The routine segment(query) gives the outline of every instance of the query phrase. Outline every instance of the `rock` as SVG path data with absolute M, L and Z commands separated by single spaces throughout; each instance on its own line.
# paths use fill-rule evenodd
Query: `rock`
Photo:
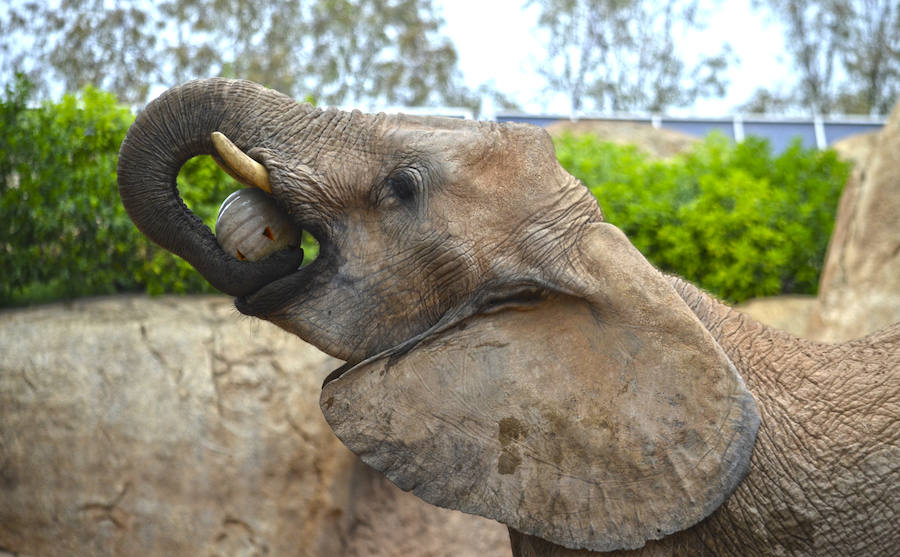
M 765 324 L 804 338 L 811 338 L 809 327 L 810 314 L 816 309 L 818 303 L 816 297 L 799 295 L 784 295 L 752 299 L 737 305 L 735 309 Z
M 880 135 L 880 131 L 876 132 L 863 133 L 850 136 L 834 143 L 829 148 L 835 150 L 840 158 L 847 161 L 852 162 L 857 170 L 865 166 L 871 154 L 877 146 Z
M 634 145 L 651 156 L 657 158 L 668 158 L 688 150 L 701 139 L 669 129 L 655 128 L 646 124 L 624 121 L 599 121 L 583 120 L 581 121 L 560 121 L 547 126 L 547 131 L 556 138 L 564 133 L 581 134 L 594 134 L 602 140 L 620 144 Z
M 819 308 L 812 314 L 810 327 L 816 337 L 828 341 L 839 341 L 860 337 L 900 321 L 900 103 L 893 111 L 884 128 L 873 137 L 857 138 L 845 151 L 858 161 L 840 200 L 837 219 L 828 250 L 819 288 Z M 865 154 L 867 144 L 872 146 L 870 155 Z
M 88 555 L 305 555 L 510 555 L 506 527 L 492 521 L 431 506 L 397 488 L 358 461 L 333 435 L 317 407 L 321 381 L 339 363 L 268 323 L 239 317 L 225 297 L 116 297 L 0 312 L 0 549 L 13 554 L 51 556 Z

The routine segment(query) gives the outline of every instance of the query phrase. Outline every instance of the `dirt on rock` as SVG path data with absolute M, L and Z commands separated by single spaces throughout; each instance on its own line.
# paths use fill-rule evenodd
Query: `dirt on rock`
M 693 146 L 701 140 L 697 137 L 667 129 L 655 128 L 650 125 L 626 121 L 582 120 L 577 121 L 562 121 L 551 124 L 545 128 L 552 136 L 557 137 L 567 133 L 576 135 L 589 134 L 595 135 L 603 141 L 626 145 L 635 145 L 637 148 L 655 158 L 668 158 L 689 150 Z
M 498 557 L 511 555 L 506 526 L 486 519 L 434 507 L 401 490 L 363 464 L 339 442 L 325 422 L 318 405 L 322 379 L 341 363 L 268 323 L 240 316 L 225 297 L 125 297 L 82 300 L 27 309 L 0 311 L 0 554 L 53 556 L 130 555 L 201 556 L 210 555 L 386 556 L 390 555 Z M 835 340 L 860 336 L 900 319 L 900 106 L 881 133 L 847 141 L 841 152 L 858 163 L 843 197 L 820 288 L 820 299 L 792 297 L 752 301 L 738 308 L 761 321 L 808 338 Z M 581 121 L 553 124 L 549 133 L 593 133 L 608 141 L 635 144 L 653 157 L 669 157 L 692 147 L 697 138 L 632 122 Z
M 0 312 L 0 550 L 17 555 L 63 556 L 120 555 L 327 556 L 342 555 L 509 556 L 507 529 L 494 521 L 434 507 L 401 490 L 363 464 L 335 438 L 317 406 L 322 380 L 339 362 L 270 324 L 240 316 L 225 297 L 115 297 Z
M 810 316 L 817 306 L 817 300 L 815 296 L 792 295 L 785 295 L 751 299 L 735 306 L 735 309 L 767 325 L 790 333 L 803 338 L 812 338 L 812 332 L 809 327 Z
M 826 341 L 839 341 L 858 338 L 900 321 L 900 104 L 898 102 L 883 129 L 876 133 L 848 138 L 835 146 L 841 156 L 854 162 L 854 169 L 843 191 L 819 286 L 819 305 L 810 318 L 810 329 L 816 337 Z

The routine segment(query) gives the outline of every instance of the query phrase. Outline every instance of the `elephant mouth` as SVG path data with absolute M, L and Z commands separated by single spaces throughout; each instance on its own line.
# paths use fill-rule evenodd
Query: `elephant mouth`
M 465 328 L 471 320 L 506 311 L 529 311 L 555 295 L 547 286 L 528 283 L 514 283 L 499 285 L 487 285 L 478 290 L 465 302 L 447 311 L 431 326 L 388 349 L 366 354 L 360 359 L 348 362 L 333 370 L 323 381 L 322 387 L 354 369 L 376 360 L 401 358 L 421 344 Z M 235 308 L 244 315 L 275 321 L 285 318 L 285 308 L 291 301 L 309 294 L 322 295 L 336 278 L 335 269 L 340 259 L 326 236 L 316 237 L 320 247 L 319 255 L 310 263 L 265 285 L 255 292 L 235 299 Z
M 546 285 L 537 285 L 530 282 L 514 282 L 485 285 L 475 291 L 468 299 L 443 313 L 434 324 L 385 350 L 371 352 L 354 361 L 349 361 L 332 371 L 324 380 L 323 386 L 365 363 L 384 358 L 399 358 L 413 350 L 422 343 L 442 336 L 465 326 L 469 320 L 506 311 L 528 311 L 554 295 L 553 290 Z M 319 255 L 311 262 L 282 277 L 275 279 L 254 292 L 235 299 L 235 308 L 244 315 L 282 323 L 291 319 L 289 307 L 301 300 L 328 295 L 329 289 L 341 280 L 337 269 L 342 259 L 330 238 L 324 234 L 312 233 L 319 243 Z M 302 302 L 292 310 L 302 314 Z M 297 222 L 298 229 L 309 230 L 307 226 Z
M 218 157 L 213 158 L 224 171 L 249 188 L 236 192 L 224 201 L 216 221 L 216 238 L 222 250 L 249 265 L 254 261 L 269 257 L 280 251 L 299 251 L 299 264 L 273 276 L 253 291 L 236 297 L 235 306 L 242 314 L 267 319 L 281 310 L 286 301 L 296 297 L 318 284 L 336 259 L 333 246 L 323 228 L 306 222 L 291 213 L 273 192 L 268 171 L 264 166 L 240 150 L 223 134 L 214 131 L 212 138 Z M 318 255 L 309 263 L 303 263 L 305 254 L 300 244 L 305 231 L 319 244 Z M 252 252 L 256 257 L 245 257 Z M 293 240 L 281 241 L 285 237 Z
M 241 313 L 248 316 L 266 319 L 278 314 L 283 308 L 286 301 L 301 295 L 321 282 L 321 277 L 326 274 L 326 270 L 334 266 L 331 262 L 332 258 L 328 256 L 325 242 L 319 240 L 320 249 L 319 254 L 311 263 L 302 266 L 291 272 L 264 285 L 256 291 L 244 296 L 235 297 L 235 307 Z M 298 226 L 298 230 L 306 230 L 303 226 Z
M 309 283 L 311 278 L 311 272 L 307 266 L 292 273 L 271 282 L 250 295 L 235 298 L 235 307 L 240 313 L 252 317 L 266 318 L 279 310 L 287 298 Z
M 319 243 L 319 253 L 312 262 L 273 276 L 254 291 L 235 297 L 235 307 L 241 314 L 270 321 L 305 339 L 316 334 L 295 321 L 304 321 L 301 315 L 320 299 L 330 299 L 340 304 L 346 296 L 362 296 L 360 302 L 364 301 L 366 289 L 365 284 L 356 283 L 357 277 L 345 276 L 347 263 L 332 235 L 338 227 L 305 223 L 303 215 L 318 223 L 318 217 L 309 217 L 314 207 L 279 200 L 278 193 L 291 190 L 283 184 L 275 184 L 274 193 L 267 169 L 236 148 L 223 136 L 218 138 L 217 148 L 222 161 L 217 160 L 227 172 L 244 184 L 265 192 L 266 203 L 249 206 L 248 212 L 265 211 L 270 218 L 290 224 L 298 239 L 307 230 Z M 325 385 L 362 363 L 381 358 L 397 358 L 413 350 L 425 340 L 462 326 L 469 319 L 509 310 L 528 310 L 551 296 L 554 290 L 548 285 L 519 280 L 504 281 L 495 279 L 490 283 L 481 285 L 463 300 L 452 303 L 432 322 L 424 323 L 419 331 L 406 331 L 407 338 L 387 349 L 383 345 L 354 354 L 353 358 L 342 357 L 348 362 L 332 372 L 325 380 Z M 333 345 L 325 347 L 312 340 L 319 348 L 340 357 L 342 347 Z M 258 214 L 251 216 L 244 214 L 242 218 L 258 222 L 267 220 Z M 346 307 L 361 307 L 357 301 Z M 218 238 L 220 245 L 226 249 L 222 238 Z M 364 271 L 353 275 L 366 276 Z

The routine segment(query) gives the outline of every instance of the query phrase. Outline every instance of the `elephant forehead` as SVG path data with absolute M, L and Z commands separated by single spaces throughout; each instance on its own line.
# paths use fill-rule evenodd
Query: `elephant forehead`
M 720 503 L 722 468 L 732 465 L 722 460 L 743 421 L 748 397 L 739 378 L 732 372 L 722 373 L 723 362 L 693 346 L 654 346 L 654 337 L 599 323 L 588 304 L 568 298 L 544 304 L 529 312 L 511 311 L 471 319 L 398 358 L 366 362 L 324 387 L 320 405 L 338 437 L 364 460 L 400 486 L 435 504 L 493 518 L 517 529 L 566 546 L 601 550 L 642 546 L 646 539 L 656 538 L 699 521 Z

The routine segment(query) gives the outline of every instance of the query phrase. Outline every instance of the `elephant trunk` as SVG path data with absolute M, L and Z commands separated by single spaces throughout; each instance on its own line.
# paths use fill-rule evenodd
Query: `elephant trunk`
M 140 230 L 159 245 L 187 260 L 217 289 L 234 296 L 245 296 L 267 284 L 296 270 L 300 262 L 300 253 L 295 250 L 279 252 L 259 262 L 240 261 L 222 250 L 209 228 L 185 206 L 177 190 L 176 179 L 181 166 L 193 156 L 215 153 L 211 137 L 212 132 L 222 132 L 244 151 L 254 147 L 269 147 L 266 135 L 288 112 L 305 109 L 289 97 L 249 82 L 220 79 L 210 79 L 190 82 L 168 91 L 148 105 L 138 116 L 126 135 L 119 152 L 118 171 L 119 192 L 126 211 Z

